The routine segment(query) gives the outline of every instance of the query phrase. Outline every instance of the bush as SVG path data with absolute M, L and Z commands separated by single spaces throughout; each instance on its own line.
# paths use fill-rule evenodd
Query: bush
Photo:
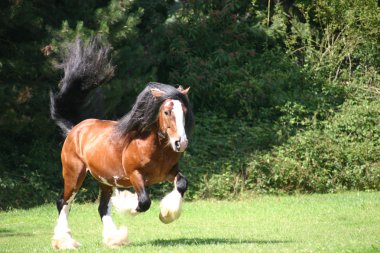
M 276 132 L 272 124 L 259 122 L 252 126 L 245 121 L 237 118 L 233 119 L 218 114 L 206 113 L 201 113 L 197 115 L 196 127 L 188 149 L 185 153 L 181 163 L 181 167 L 184 173 L 188 177 L 190 185 L 187 198 L 230 198 L 238 195 L 248 189 L 245 185 L 246 176 L 246 167 L 250 160 L 250 154 L 253 152 L 260 152 L 265 150 L 270 146 L 280 141 L 281 137 L 275 134 Z
M 317 129 L 312 128 L 298 133 L 285 144 L 275 148 L 272 152 L 253 157 L 248 170 L 250 174 L 247 182 L 254 190 L 268 192 L 318 192 L 322 193 L 356 189 L 364 190 L 371 189 L 380 189 L 380 173 L 378 155 L 380 151 L 380 119 L 378 115 L 380 105 L 379 101 L 365 102 L 358 104 L 354 101 L 348 101 L 342 106 L 341 111 L 322 123 L 321 127 Z

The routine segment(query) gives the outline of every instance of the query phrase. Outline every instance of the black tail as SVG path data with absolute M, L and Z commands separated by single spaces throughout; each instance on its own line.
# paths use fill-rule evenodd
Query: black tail
M 66 136 L 72 127 L 83 120 L 92 116 L 89 110 L 85 111 L 85 106 L 89 104 L 89 95 L 90 91 L 98 87 L 112 77 L 114 72 L 114 68 L 111 64 L 109 58 L 110 46 L 102 44 L 98 37 L 93 37 L 86 45 L 79 39 L 68 45 L 64 53 L 62 63 L 56 67 L 64 70 L 64 76 L 59 85 L 59 90 L 55 95 L 51 90 L 50 95 L 51 106 L 50 104 L 51 117 L 63 131 Z

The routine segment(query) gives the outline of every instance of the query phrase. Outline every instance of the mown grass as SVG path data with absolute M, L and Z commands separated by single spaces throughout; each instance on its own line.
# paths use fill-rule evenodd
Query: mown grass
M 113 217 L 118 225 L 127 225 L 130 235 L 130 244 L 121 248 L 111 250 L 104 247 L 101 241 L 101 223 L 97 213 L 97 204 L 74 204 L 69 221 L 74 236 L 82 245 L 78 252 L 237 252 L 380 252 L 380 192 L 352 192 L 348 193 L 321 195 L 279 196 L 260 196 L 238 201 L 197 201 L 185 203 L 182 217 L 177 221 L 168 225 L 162 224 L 158 218 L 158 201 L 153 202 L 151 209 L 146 213 L 133 218 L 115 213 Z M 50 241 L 57 216 L 54 205 L 44 205 L 30 210 L 16 210 L 0 213 L 0 252 L 53 252 L 50 245 Z

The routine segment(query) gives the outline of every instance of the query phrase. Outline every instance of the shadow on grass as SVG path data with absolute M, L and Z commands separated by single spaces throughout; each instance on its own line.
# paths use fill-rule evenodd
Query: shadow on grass
M 131 244 L 137 246 L 143 246 L 149 244 L 155 246 L 177 246 L 182 245 L 186 246 L 199 245 L 207 245 L 230 244 L 275 244 L 292 243 L 292 241 L 286 240 L 256 240 L 236 239 L 216 238 L 181 238 L 177 239 L 159 239 L 143 243 Z
M 35 235 L 33 233 L 29 233 L 21 232 L 10 229 L 8 229 L 0 228 L 0 238 L 3 237 L 9 237 L 22 236 L 27 237 Z

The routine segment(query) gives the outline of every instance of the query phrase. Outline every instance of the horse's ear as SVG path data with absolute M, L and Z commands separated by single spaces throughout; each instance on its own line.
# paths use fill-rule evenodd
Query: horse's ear
M 153 88 L 152 87 L 151 92 L 154 97 L 160 97 L 164 95 L 166 93 L 162 91 L 157 88 Z
M 188 91 L 189 93 L 190 88 L 191 87 L 189 87 L 185 89 L 182 88 L 184 87 L 180 86 L 176 89 L 179 91 L 184 95 L 187 95 Z

